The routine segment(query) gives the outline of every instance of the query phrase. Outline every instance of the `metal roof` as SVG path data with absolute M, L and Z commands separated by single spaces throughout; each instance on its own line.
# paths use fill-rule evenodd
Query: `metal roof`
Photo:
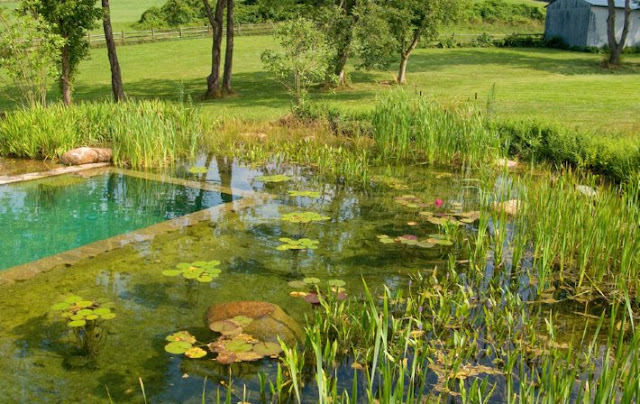
M 608 1 L 606 0 L 583 0 L 590 4 L 594 6 L 603 7 L 608 7 Z M 625 7 L 625 0 L 614 0 L 615 7 L 624 9 Z M 633 11 L 634 10 L 640 9 L 640 4 L 638 3 L 634 0 L 630 0 L 630 7 Z

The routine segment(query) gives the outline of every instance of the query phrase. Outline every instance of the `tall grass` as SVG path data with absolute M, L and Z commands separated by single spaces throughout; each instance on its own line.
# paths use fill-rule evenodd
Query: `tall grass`
M 413 97 L 401 89 L 382 94 L 370 118 L 374 128 L 374 138 L 381 161 L 425 160 L 432 164 L 448 164 L 452 162 L 475 162 L 479 163 L 501 156 L 501 141 L 494 131 L 488 129 L 482 116 L 475 108 L 461 105 L 450 107 L 445 107 L 431 100 L 421 97 Z
M 138 167 L 155 166 L 168 164 L 181 157 L 193 156 L 201 136 L 202 128 L 197 110 L 183 105 L 156 101 L 130 101 L 123 103 L 84 103 L 68 108 L 60 104 L 54 105 L 47 108 L 39 107 L 28 110 L 11 111 L 0 123 L 0 155 L 33 158 L 55 159 L 71 149 L 82 146 L 104 146 L 113 148 L 113 160 L 116 165 Z

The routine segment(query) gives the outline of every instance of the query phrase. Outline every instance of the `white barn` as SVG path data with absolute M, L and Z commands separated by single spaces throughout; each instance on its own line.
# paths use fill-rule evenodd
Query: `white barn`
M 555 0 L 547 6 L 545 29 L 545 38 L 559 37 L 570 46 L 585 47 L 601 47 L 608 44 L 607 29 L 608 7 L 607 0 Z M 625 46 L 640 46 L 640 5 L 633 0 L 631 0 L 631 20 Z M 616 12 L 616 31 L 618 40 L 621 34 L 624 18 L 624 0 L 615 0 Z

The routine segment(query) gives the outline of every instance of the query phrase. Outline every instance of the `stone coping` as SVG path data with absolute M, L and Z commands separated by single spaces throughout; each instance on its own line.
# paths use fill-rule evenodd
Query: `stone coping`
M 76 173 L 99 168 L 109 167 L 111 163 L 95 163 L 93 164 L 87 164 L 76 166 L 62 167 L 42 172 L 29 173 L 11 176 L 0 176 L 0 185 L 10 184 L 13 183 L 27 181 L 68 174 Z
M 159 235 L 166 234 L 202 222 L 213 222 L 218 220 L 226 213 L 244 209 L 261 204 L 274 197 L 269 194 L 238 190 L 213 184 L 203 183 L 171 177 L 163 174 L 154 174 L 114 168 L 91 167 L 95 169 L 84 173 L 88 176 L 94 176 L 108 171 L 143 178 L 212 191 L 217 191 L 243 197 L 242 199 L 219 205 L 183 216 L 158 223 L 144 228 L 91 243 L 51 256 L 0 271 L 0 285 L 23 281 L 33 277 L 40 273 L 51 270 L 61 265 L 70 266 L 84 259 L 93 257 L 125 246 L 134 243 L 144 242 L 152 239 Z

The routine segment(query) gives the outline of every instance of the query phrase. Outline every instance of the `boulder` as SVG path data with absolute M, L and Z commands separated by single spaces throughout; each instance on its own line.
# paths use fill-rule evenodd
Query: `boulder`
M 300 325 L 288 315 L 278 306 L 267 302 L 247 301 L 237 301 L 215 304 L 209 307 L 206 314 L 207 326 L 211 329 L 213 323 L 232 319 L 241 316 L 247 317 L 253 320 L 247 325 L 243 327 L 243 332 L 265 342 L 278 342 L 278 337 L 284 341 L 287 345 L 292 346 L 297 342 L 302 343 L 305 337 L 304 331 Z
M 108 148 L 101 148 L 82 147 L 74 149 L 67 152 L 59 158 L 60 163 L 67 165 L 78 165 L 95 163 L 110 162 L 112 158 L 112 150 Z

